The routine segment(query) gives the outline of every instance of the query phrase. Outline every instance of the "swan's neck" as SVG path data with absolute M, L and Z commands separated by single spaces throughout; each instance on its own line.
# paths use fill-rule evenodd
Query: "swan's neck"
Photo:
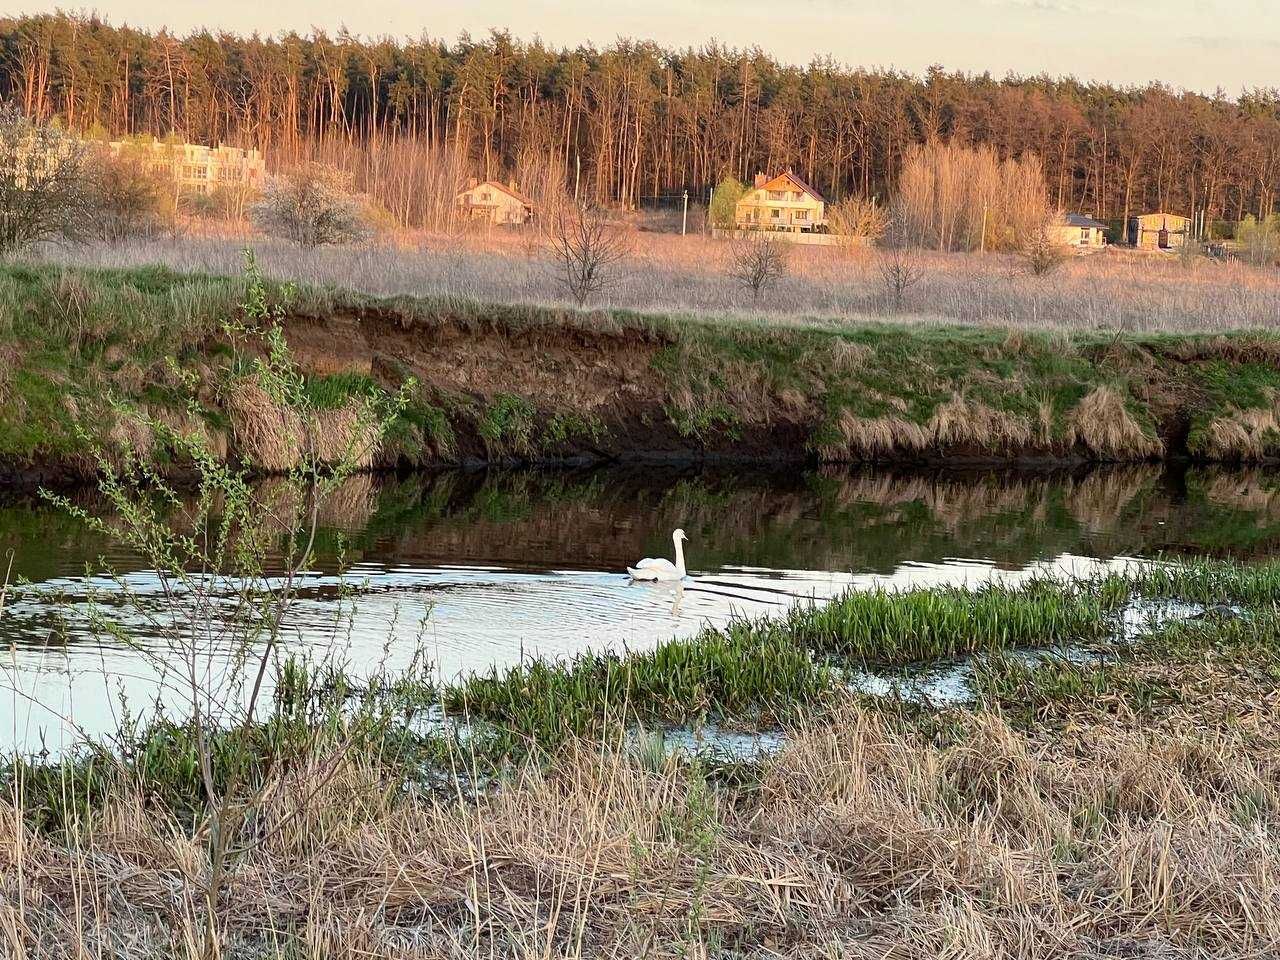
M 675 555 L 675 564 L 679 576 L 684 577 L 686 573 L 685 562 L 681 538 L 673 536 Z

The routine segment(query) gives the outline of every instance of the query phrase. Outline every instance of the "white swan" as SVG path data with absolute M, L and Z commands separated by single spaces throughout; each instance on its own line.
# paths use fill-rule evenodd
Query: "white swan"
M 674 544 L 676 562 L 673 564 L 665 558 L 644 558 L 633 567 L 627 567 L 628 574 L 635 580 L 650 581 L 680 581 L 686 576 L 686 571 L 682 543 L 687 537 L 683 529 L 676 529 L 672 536 Z

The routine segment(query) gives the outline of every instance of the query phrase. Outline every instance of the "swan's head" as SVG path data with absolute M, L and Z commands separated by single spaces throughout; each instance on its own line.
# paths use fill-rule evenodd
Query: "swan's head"
M 677 541 L 683 541 L 689 539 L 682 528 L 677 528 L 673 534 L 673 539 Z

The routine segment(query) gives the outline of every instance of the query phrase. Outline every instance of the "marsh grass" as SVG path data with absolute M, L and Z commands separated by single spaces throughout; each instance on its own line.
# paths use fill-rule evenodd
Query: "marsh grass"
M 354 681 L 340 664 L 285 663 L 271 706 L 251 728 L 216 733 L 216 765 L 244 798 L 220 900 L 219 955 L 229 960 L 297 958 L 703 958 L 947 956 L 1098 959 L 1127 951 L 1180 959 L 1264 955 L 1280 937 L 1280 857 L 1261 837 L 1280 827 L 1280 761 L 1273 730 L 1280 626 L 1272 608 L 1273 569 L 1205 562 L 1145 579 L 1140 573 L 1061 587 L 1034 582 L 1006 590 L 937 591 L 933 603 L 914 593 L 844 598 L 834 616 L 795 636 L 755 624 L 624 657 L 535 665 L 441 689 L 426 671 Z M 28 960 L 196 960 L 205 924 L 199 891 L 211 877 L 191 730 L 169 721 L 130 733 L 130 750 L 8 765 L 0 785 L 0 946 Z M 842 629 L 866 651 L 868 631 L 901 633 L 885 650 L 953 649 L 965 613 L 972 632 L 996 631 L 976 663 L 977 703 L 941 711 L 850 696 L 801 643 L 805 637 L 831 648 Z M 998 647 L 1044 630 L 1058 639 L 1088 627 L 1128 597 L 1166 595 L 1179 585 L 1246 605 L 1246 616 L 1169 624 L 1102 658 L 1017 660 Z M 656 734 L 623 735 L 703 712 L 784 723 L 786 743 L 778 754 L 721 765 L 666 752 Z M 487 743 L 417 726 L 414 719 L 438 705 L 488 717 L 508 738 Z
M 712 717 L 767 726 L 821 701 L 838 686 L 832 671 L 818 664 L 809 652 L 780 633 L 762 637 L 751 632 L 707 630 L 691 640 L 665 642 L 652 651 L 626 654 L 588 652 L 567 661 L 536 661 L 517 667 L 475 676 L 444 690 L 444 704 L 456 715 L 483 719 L 507 732 L 521 752 L 636 723 L 676 724 Z

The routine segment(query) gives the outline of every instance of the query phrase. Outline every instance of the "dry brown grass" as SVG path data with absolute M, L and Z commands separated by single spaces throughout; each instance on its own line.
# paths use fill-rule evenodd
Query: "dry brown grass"
M 938 406 L 927 423 L 917 423 L 901 416 L 860 417 L 845 408 L 835 422 L 842 442 L 826 446 L 821 452 L 825 460 L 873 460 L 942 452 L 962 453 L 969 451 L 982 456 L 1025 456 L 1038 450 L 1049 450 L 1053 441 L 1051 409 L 1046 406 L 1035 421 L 993 408 L 985 404 L 955 396 Z
M 895 321 L 1090 330 L 1206 331 L 1274 327 L 1280 314 L 1280 271 L 1237 263 L 1197 262 L 1188 267 L 1172 258 L 1111 249 L 1101 254 L 1071 258 L 1048 282 L 1027 275 L 1014 258 L 1002 255 L 921 253 L 923 276 Z M 132 242 L 120 245 L 47 250 L 45 256 L 60 261 L 117 267 L 161 263 L 180 269 L 237 275 L 244 244 L 252 244 L 267 275 L 319 284 L 332 283 L 376 294 L 435 294 L 498 302 L 567 303 L 545 241 L 533 235 L 495 231 L 473 235 L 395 234 L 365 245 L 304 252 L 289 244 L 252 237 L 184 237 L 175 242 Z M 802 318 L 839 323 L 884 316 L 883 284 L 871 251 L 801 246 L 792 251 L 787 275 L 756 304 L 726 273 L 728 245 L 710 238 L 635 231 L 630 239 L 630 254 L 615 283 L 602 297 L 604 305 L 653 311 L 725 314 L 787 322 Z
M 1197 454 L 1227 461 L 1236 460 L 1255 461 L 1274 456 L 1280 445 L 1280 398 L 1271 393 L 1269 406 L 1233 410 L 1227 414 L 1213 419 L 1205 429 L 1198 445 Z
M 1159 457 L 1163 452 L 1163 443 L 1156 437 L 1151 436 L 1131 415 L 1121 394 L 1108 386 L 1099 386 L 1084 397 L 1069 414 L 1071 436 L 1099 459 L 1125 461 Z
M 782 754 L 764 763 L 753 791 L 710 786 L 689 766 L 594 743 L 568 749 L 546 770 L 529 769 L 476 801 L 399 794 L 376 770 L 350 758 L 278 772 L 253 820 L 259 837 L 227 886 L 224 957 L 408 958 L 553 957 L 954 958 L 1263 957 L 1280 946 L 1280 852 L 1266 837 L 1280 826 L 1280 751 L 1250 724 L 1204 729 L 1187 717 L 1144 731 L 1118 719 L 1087 721 L 1058 733 L 1020 733 L 993 714 L 960 712 L 942 740 L 852 704 L 821 724 L 798 729 Z M 34 834 L 9 800 L 0 801 L 0 952 L 17 960 L 189 958 L 207 866 L 201 844 L 129 795 L 120 795 L 87 832 L 63 841 Z M 1275 719 L 1259 704 L 1253 721 Z
M 296 411 L 280 404 L 254 379 L 243 380 L 227 393 L 224 403 L 231 422 L 231 436 L 235 451 L 243 460 L 266 472 L 285 472 L 301 464 L 306 454 L 311 452 L 322 463 L 346 462 L 350 458 L 352 466 L 363 469 L 372 468 L 378 461 L 379 452 L 372 422 L 361 404 L 354 402 L 337 409 L 316 411 L 310 422 L 305 423 Z

